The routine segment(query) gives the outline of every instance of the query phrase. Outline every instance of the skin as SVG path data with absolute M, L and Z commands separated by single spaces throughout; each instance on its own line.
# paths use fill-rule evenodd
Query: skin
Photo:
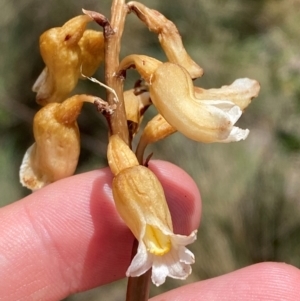
M 133 237 L 115 211 L 109 187 L 112 179 L 109 169 L 105 168 L 64 179 L 48 186 L 15 203 L 0 209 L 0 279 L 6 279 L 0 282 L 0 301 L 23 300 L 34 300 L 53 301 L 60 300 L 71 294 L 105 284 L 124 277 L 127 268 L 129 264 Z M 164 300 L 232 300 L 297 300 L 300 293 L 300 271 L 294 267 L 280 263 L 261 263 L 215 278 L 181 287 L 152 299 L 153 301 Z M 201 200 L 197 187 L 191 178 L 179 168 L 169 163 L 160 161 L 152 161 L 150 167 L 162 182 L 174 222 L 174 233 L 188 234 L 199 225 L 201 210 Z

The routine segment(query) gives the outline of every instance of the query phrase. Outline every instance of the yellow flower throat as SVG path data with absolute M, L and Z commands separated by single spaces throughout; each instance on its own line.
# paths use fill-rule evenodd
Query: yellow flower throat
M 148 251 L 153 254 L 161 256 L 169 252 L 171 248 L 171 242 L 169 237 L 164 234 L 163 234 L 161 230 L 155 227 L 151 226 L 147 224 L 146 227 L 145 235 L 143 240 L 146 245 Z

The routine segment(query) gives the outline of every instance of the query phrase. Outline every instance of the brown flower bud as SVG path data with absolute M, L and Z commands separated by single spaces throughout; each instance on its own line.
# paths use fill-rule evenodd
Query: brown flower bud
M 144 151 L 148 144 L 154 143 L 160 140 L 165 138 L 170 135 L 176 132 L 176 129 L 172 126 L 164 119 L 162 115 L 158 114 L 155 117 L 148 122 L 143 131 L 137 147 L 136 154 L 139 161 L 139 162 L 143 162 L 143 157 Z
M 139 165 L 139 164 L 135 155 L 125 142 L 117 135 L 112 135 L 109 139 L 108 149 L 107 151 L 108 163 L 113 174 L 116 175 L 118 174 L 125 169 L 131 167 Z
M 130 89 L 132 90 L 125 91 L 124 94 L 124 101 L 127 121 L 131 137 L 133 137 L 138 131 L 143 118 L 144 113 L 151 104 L 149 93 L 150 92 L 143 92 L 140 94 L 136 95 L 135 93 L 135 89 Z
M 85 30 L 83 35 L 79 42 L 79 45 L 81 49 L 82 59 L 82 71 L 83 75 L 90 77 L 95 73 L 100 64 L 104 59 L 104 40 L 103 33 L 93 30 Z
M 76 86 L 80 73 L 80 69 L 82 62 L 81 50 L 78 44 L 86 28 L 86 24 L 92 20 L 88 15 L 80 15 L 70 20 L 60 27 L 50 29 L 42 34 L 40 38 L 40 51 L 46 66 L 32 88 L 34 92 L 37 92 L 36 99 L 37 102 L 42 105 L 53 102 L 62 102 L 74 88 Z
M 192 78 L 196 78 L 201 77 L 203 73 L 203 69 L 199 65 L 193 61 L 186 51 L 183 45 L 181 37 L 174 23 L 169 20 L 163 15 L 159 12 L 155 10 L 149 8 L 138 2 L 134 1 L 127 2 L 127 6 L 137 15 L 139 19 L 143 21 L 150 30 L 158 34 L 159 41 L 169 61 L 170 62 L 178 64 L 186 68 Z

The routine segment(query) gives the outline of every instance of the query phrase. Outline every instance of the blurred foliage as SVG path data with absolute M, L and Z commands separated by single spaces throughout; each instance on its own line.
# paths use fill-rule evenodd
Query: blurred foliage
M 203 215 L 198 240 L 191 248 L 196 254 L 196 263 L 192 275 L 184 282 L 169 280 L 160 289 L 152 288 L 152 295 L 187 283 L 219 275 L 250 264 L 270 260 L 287 262 L 300 267 L 299 249 L 300 245 L 300 152 L 300 66 L 299 37 L 300 0 L 210 0 L 171 1 L 144 0 L 143 3 L 160 11 L 177 24 L 189 53 L 205 69 L 205 75 L 196 81 L 197 85 L 207 88 L 230 84 L 235 78 L 248 77 L 260 80 L 262 89 L 259 98 L 255 99 L 240 121 L 240 126 L 252 130 L 246 142 L 227 144 L 202 145 L 188 140 L 178 133 L 147 150 L 154 152 L 154 157 L 171 161 L 185 169 L 195 180 L 201 190 L 203 201 Z M 0 34 L 1 38 L 0 55 L 0 156 L 1 172 L 0 177 L 1 207 L 29 193 L 21 187 L 18 180 L 18 169 L 25 151 L 33 143 L 32 128 L 32 119 L 37 107 L 31 87 L 44 66 L 37 47 L 39 35 L 48 28 L 61 25 L 70 18 L 81 13 L 81 7 L 99 11 L 109 16 L 110 1 L 44 1 L 38 0 L 16 1 L 1 0 Z M 91 107 L 85 107 L 78 123 L 82 132 L 82 150 L 78 172 L 104 166 L 107 137 L 105 121 Z M 131 53 L 144 53 L 165 61 L 164 55 L 158 44 L 156 36 L 145 28 L 134 15 L 129 14 L 123 39 L 122 56 Z M 102 295 L 110 293 L 110 300 L 124 300 L 125 286 L 123 279 L 122 285 L 113 284 L 73 296 L 67 300 L 101 300 Z M 104 91 L 92 83 L 81 82 L 77 90 L 103 96 Z M 103 69 L 99 69 L 96 77 L 103 80 Z M 130 76 L 135 77 L 134 72 L 130 72 Z

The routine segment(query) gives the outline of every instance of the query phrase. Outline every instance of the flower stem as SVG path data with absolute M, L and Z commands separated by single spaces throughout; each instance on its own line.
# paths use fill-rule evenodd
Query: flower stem
M 124 27 L 126 16 L 128 12 L 128 8 L 124 0 L 113 0 L 111 10 L 111 19 L 110 23 L 105 16 L 96 12 L 83 10 L 83 12 L 93 18 L 103 29 L 105 44 L 105 84 L 111 89 L 107 91 L 107 101 L 110 106 L 115 106 L 114 112 L 110 117 L 108 121 L 109 122 L 110 134 L 117 134 L 129 145 L 129 135 L 126 116 L 123 93 L 123 85 L 124 77 L 117 73 L 119 65 L 119 57 L 122 34 L 123 34 Z
M 110 25 L 114 32 L 113 34 L 105 34 L 105 79 L 106 85 L 113 89 L 118 97 L 119 101 L 115 100 L 115 95 L 109 91 L 107 91 L 107 100 L 110 105 L 116 104 L 116 109 L 110 120 L 111 126 L 111 134 L 117 134 L 129 145 L 129 136 L 126 117 L 124 101 L 123 96 L 123 83 L 124 79 L 121 77 L 116 75 L 119 64 L 119 55 L 120 51 L 121 39 L 123 32 L 126 17 L 128 10 L 124 0 L 114 0 L 112 4 L 111 11 L 111 20 Z
M 111 9 L 111 26 L 115 33 L 115 34 L 106 36 L 105 47 L 105 80 L 107 85 L 114 89 L 120 100 L 117 104 L 117 108 L 111 119 L 111 130 L 113 134 L 119 134 L 122 139 L 129 145 L 129 137 L 126 116 L 123 97 L 123 78 L 119 75 L 116 74 L 119 66 L 119 61 L 120 43 L 128 10 L 124 0 L 114 0 Z M 139 277 L 129 277 L 128 281 L 126 297 L 126 301 L 147 301 L 149 296 L 150 278 L 151 272 L 149 271 Z M 115 103 L 113 94 L 108 92 L 107 100 L 111 106 L 114 102 Z M 137 248 L 133 246 L 134 257 Z M 135 245 L 137 245 L 137 241 L 135 239 Z

